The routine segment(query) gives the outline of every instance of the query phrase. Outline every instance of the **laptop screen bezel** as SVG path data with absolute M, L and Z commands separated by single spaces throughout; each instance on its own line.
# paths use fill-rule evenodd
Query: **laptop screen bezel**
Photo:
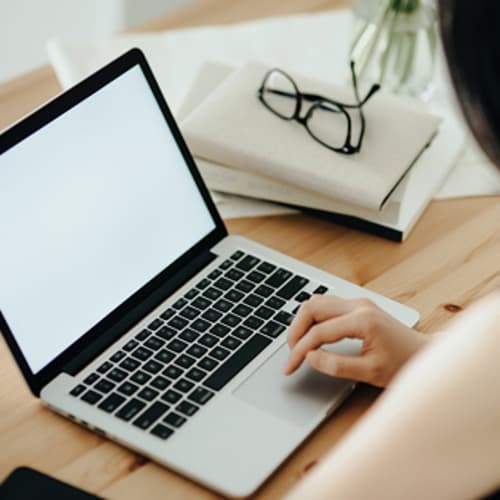
M 214 222 L 215 228 L 191 248 L 86 332 L 36 374 L 31 370 L 8 324 L 8 319 L 2 313 L 0 303 L 0 329 L 31 391 L 37 396 L 45 385 L 62 371 L 72 358 L 110 330 L 130 309 L 139 310 L 144 303 L 144 316 L 152 307 L 150 297 L 168 281 L 171 276 L 178 274 L 198 256 L 206 252 L 227 235 L 227 231 L 222 220 L 165 100 L 158 84 L 141 50 L 133 48 L 67 91 L 63 93 L 5 131 L 0 136 L 0 155 L 4 153 L 60 116 L 135 66 L 140 67 L 182 155 L 199 190 Z M 114 342 L 115 335 L 109 342 Z

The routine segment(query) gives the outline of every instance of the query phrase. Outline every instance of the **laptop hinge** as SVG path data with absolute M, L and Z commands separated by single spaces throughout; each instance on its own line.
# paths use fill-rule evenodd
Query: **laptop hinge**
M 121 319 L 94 340 L 79 353 L 73 357 L 71 361 L 64 366 L 63 371 L 73 376 L 77 374 L 113 343 L 128 331 L 148 314 L 205 267 L 218 256 L 207 250 L 198 255 L 191 260 L 189 266 L 173 275 L 161 286 L 159 287 L 140 303 L 125 313 Z

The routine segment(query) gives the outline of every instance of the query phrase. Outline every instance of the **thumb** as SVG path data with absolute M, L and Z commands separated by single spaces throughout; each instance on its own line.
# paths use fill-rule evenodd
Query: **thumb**
M 377 385 L 373 379 L 373 371 L 371 368 L 370 360 L 362 356 L 349 356 L 326 351 L 322 349 L 317 349 L 307 353 L 306 358 L 307 362 L 313 369 L 331 376 L 359 381 Z

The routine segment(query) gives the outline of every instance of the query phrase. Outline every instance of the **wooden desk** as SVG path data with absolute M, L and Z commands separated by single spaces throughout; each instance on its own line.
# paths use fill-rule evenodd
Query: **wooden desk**
M 500 198 L 489 197 L 432 203 L 408 240 L 402 244 L 393 243 L 324 221 L 301 215 L 230 220 L 227 224 L 230 232 L 244 235 L 354 282 L 368 287 L 418 309 L 422 313 L 421 330 L 434 331 L 458 311 L 500 284 Z M 29 393 L 4 344 L 0 342 L 0 480 L 16 466 L 29 465 L 93 492 L 115 499 L 216 498 L 213 493 L 180 476 L 87 431 L 47 410 Z M 300 479 L 315 462 L 334 445 L 376 398 L 378 391 L 362 385 L 339 411 L 332 416 L 280 469 L 256 495 L 260 498 L 278 498 Z M 313 11 L 349 4 L 338 0 L 205 0 L 148 25 L 145 29 L 161 29 L 209 23 L 223 23 L 271 15 L 305 11 Z M 0 128 L 7 125 L 57 93 L 59 88 L 52 70 L 44 67 L 0 87 Z

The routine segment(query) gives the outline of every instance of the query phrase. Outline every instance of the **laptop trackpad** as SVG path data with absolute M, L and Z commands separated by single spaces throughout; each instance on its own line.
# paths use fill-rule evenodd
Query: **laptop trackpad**
M 280 418 L 300 426 L 305 425 L 325 414 L 336 400 L 353 382 L 342 379 L 336 379 L 315 371 L 304 363 L 299 370 L 292 375 L 287 377 L 283 375 L 282 371 L 290 351 L 287 344 L 284 344 L 233 392 L 235 396 L 251 404 Z M 334 345 L 322 347 L 327 349 L 355 355 L 359 353 L 360 347 L 359 341 L 353 340 L 344 340 Z

